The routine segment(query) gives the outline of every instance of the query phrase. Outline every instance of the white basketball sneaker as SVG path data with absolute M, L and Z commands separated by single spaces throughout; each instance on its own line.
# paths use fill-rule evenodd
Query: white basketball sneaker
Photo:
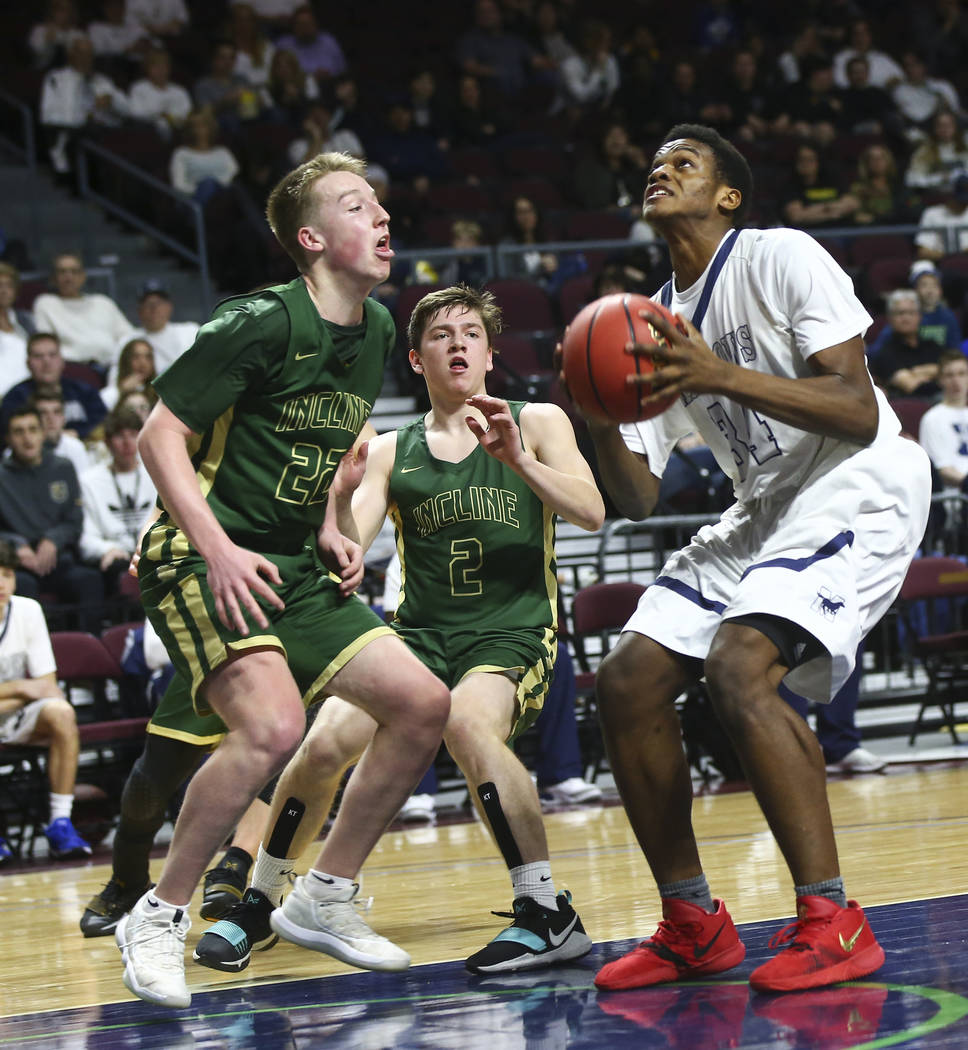
M 147 892 L 118 923 L 115 933 L 116 943 L 121 951 L 124 968 L 123 982 L 129 990 L 141 999 L 161 1005 L 178 1008 L 189 1007 L 191 999 L 185 980 L 184 959 L 186 936 L 191 924 L 187 911 L 154 901 Z
M 306 881 L 311 878 L 325 891 L 320 880 L 310 875 L 297 878 L 293 889 L 280 908 L 275 909 L 270 917 L 271 928 L 282 938 L 306 948 L 327 954 L 351 965 L 370 970 L 395 971 L 406 969 L 410 964 L 410 956 L 386 938 L 378 934 L 369 927 L 357 909 L 355 900 L 360 887 L 355 883 L 348 889 L 327 891 L 321 900 L 306 891 Z

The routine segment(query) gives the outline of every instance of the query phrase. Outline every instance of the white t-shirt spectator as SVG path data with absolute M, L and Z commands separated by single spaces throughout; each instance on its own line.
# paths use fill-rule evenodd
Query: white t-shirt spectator
M 80 479 L 84 521 L 80 544 L 82 559 L 96 563 L 110 548 L 117 547 L 129 554 L 133 553 L 140 530 L 155 504 L 156 492 L 150 477 L 140 461 L 134 471 L 115 474 L 110 464 L 102 463 L 87 469 Z
M 11 333 L 0 331 L 0 399 L 14 385 L 30 377 L 26 364 L 26 339 L 17 332 Z
M 88 293 L 76 298 L 64 298 L 52 293 L 43 293 L 34 302 L 34 316 L 38 331 L 55 333 L 60 339 L 62 355 L 65 361 L 80 362 L 94 361 L 108 368 L 115 361 L 118 345 L 132 336 L 133 327 L 112 299 L 100 293 Z
M 224 146 L 214 146 L 206 150 L 200 150 L 187 146 L 179 146 L 173 151 L 169 163 L 169 177 L 173 188 L 190 196 L 204 179 L 212 178 L 224 186 L 230 184 L 240 170 L 238 162 L 230 150 Z
M 173 22 L 180 22 L 186 27 L 189 21 L 188 11 L 183 0 L 126 0 L 126 20 L 148 31 L 151 26 L 167 24 Z
M 915 235 L 915 244 L 932 252 L 968 251 L 968 208 L 960 214 L 954 214 L 944 203 L 926 207 L 920 216 L 919 225 L 924 231 Z M 957 227 L 956 246 L 952 249 L 949 245 L 948 238 L 941 230 L 947 231 Z M 941 228 L 937 233 L 931 228 Z
M 183 122 L 193 107 L 190 93 L 179 84 L 170 81 L 163 87 L 159 87 L 144 77 L 131 85 L 129 92 L 129 104 L 130 114 L 133 118 L 147 121 L 179 123 Z
M 9 602 L 4 620 L 0 625 L 0 683 L 25 678 L 38 678 L 56 671 L 56 665 L 46 621 L 41 607 L 37 601 L 23 596 L 13 595 Z M 8 716 L 0 715 L 0 722 L 19 713 L 15 711 Z
M 921 418 L 918 439 L 935 468 L 952 468 L 964 475 L 968 475 L 968 407 L 960 407 L 939 403 L 928 410 Z
M 64 128 L 80 128 L 90 120 L 96 123 L 109 125 L 119 123 L 121 118 L 129 113 L 128 100 L 109 78 L 97 72 L 87 78 L 70 66 L 49 71 L 44 78 L 41 89 L 40 120 L 43 125 Z M 112 102 L 107 109 L 97 108 L 94 103 L 101 96 L 108 96 Z

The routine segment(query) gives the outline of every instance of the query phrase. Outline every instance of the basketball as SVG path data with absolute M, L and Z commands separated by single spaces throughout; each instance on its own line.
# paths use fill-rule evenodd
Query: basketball
M 675 394 L 651 404 L 641 405 L 639 396 L 650 393 L 651 388 L 626 385 L 628 375 L 646 374 L 654 370 L 651 358 L 645 355 L 632 355 L 625 352 L 625 346 L 631 342 L 646 346 L 660 344 L 663 337 L 638 314 L 641 309 L 649 309 L 674 323 L 673 315 L 663 306 L 645 296 L 629 293 L 609 294 L 588 304 L 578 313 L 566 330 L 562 343 L 562 365 L 569 393 L 584 416 L 598 421 L 619 423 L 643 421 L 662 413 L 677 399 Z

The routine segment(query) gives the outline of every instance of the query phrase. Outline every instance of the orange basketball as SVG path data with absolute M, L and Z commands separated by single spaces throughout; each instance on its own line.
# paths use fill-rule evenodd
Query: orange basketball
M 645 296 L 629 293 L 618 293 L 605 296 L 586 305 L 576 316 L 566 330 L 562 343 L 563 372 L 572 398 L 585 416 L 605 422 L 635 422 L 651 418 L 666 410 L 676 399 L 676 394 L 645 406 L 640 404 L 640 395 L 649 393 L 651 388 L 626 385 L 628 375 L 646 374 L 654 370 L 651 358 L 644 355 L 631 355 L 624 351 L 629 342 L 645 346 L 661 344 L 662 336 L 638 314 L 646 308 L 675 323 L 669 310 Z

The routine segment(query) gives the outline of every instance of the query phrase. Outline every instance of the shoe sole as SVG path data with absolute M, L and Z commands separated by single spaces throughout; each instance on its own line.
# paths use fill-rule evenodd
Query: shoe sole
M 143 987 L 138 983 L 134 970 L 125 942 L 125 934 L 128 916 L 126 913 L 118 922 L 115 934 L 115 941 L 122 955 L 122 962 L 124 966 L 123 982 L 130 992 L 142 1000 L 159 1005 L 180 1009 L 190 1006 L 191 997 L 187 990 L 184 997 L 178 997 L 174 1000 L 170 997 L 160 996 Z
M 216 921 L 222 918 L 229 909 L 241 901 L 244 891 L 239 891 L 236 887 L 228 886 L 218 886 L 210 889 L 205 893 L 200 910 L 200 917 L 208 921 Z
M 867 976 L 881 967 L 885 960 L 885 954 L 880 945 L 875 943 L 856 955 L 844 960 L 834 966 L 818 971 L 786 978 L 768 979 L 757 978 L 755 970 L 750 979 L 750 986 L 758 991 L 790 991 L 824 987 L 845 981 L 854 980 Z
M 410 964 L 410 956 L 401 950 L 401 959 L 387 959 L 381 956 L 371 955 L 355 949 L 345 941 L 334 935 L 326 933 L 321 930 L 312 930 L 295 924 L 284 915 L 281 909 L 276 909 L 270 917 L 270 924 L 275 932 L 284 939 L 307 949 L 323 953 L 362 969 L 393 972 L 407 969 Z
M 686 970 L 667 976 L 660 976 L 648 980 L 648 974 L 643 975 L 644 979 L 637 979 L 630 973 L 625 979 L 617 981 L 600 981 L 600 974 L 595 977 L 594 984 L 598 989 L 614 991 L 628 990 L 685 980 L 695 977 L 706 976 L 723 972 L 736 966 L 744 960 L 746 953 L 746 947 L 740 940 L 737 943 L 698 966 L 691 966 Z
M 466 970 L 476 974 L 491 974 L 543 969 L 561 962 L 577 959 L 587 954 L 594 945 L 586 933 L 573 933 L 563 944 L 546 952 L 535 955 L 526 955 L 487 966 L 471 966 L 469 960 L 465 962 Z

